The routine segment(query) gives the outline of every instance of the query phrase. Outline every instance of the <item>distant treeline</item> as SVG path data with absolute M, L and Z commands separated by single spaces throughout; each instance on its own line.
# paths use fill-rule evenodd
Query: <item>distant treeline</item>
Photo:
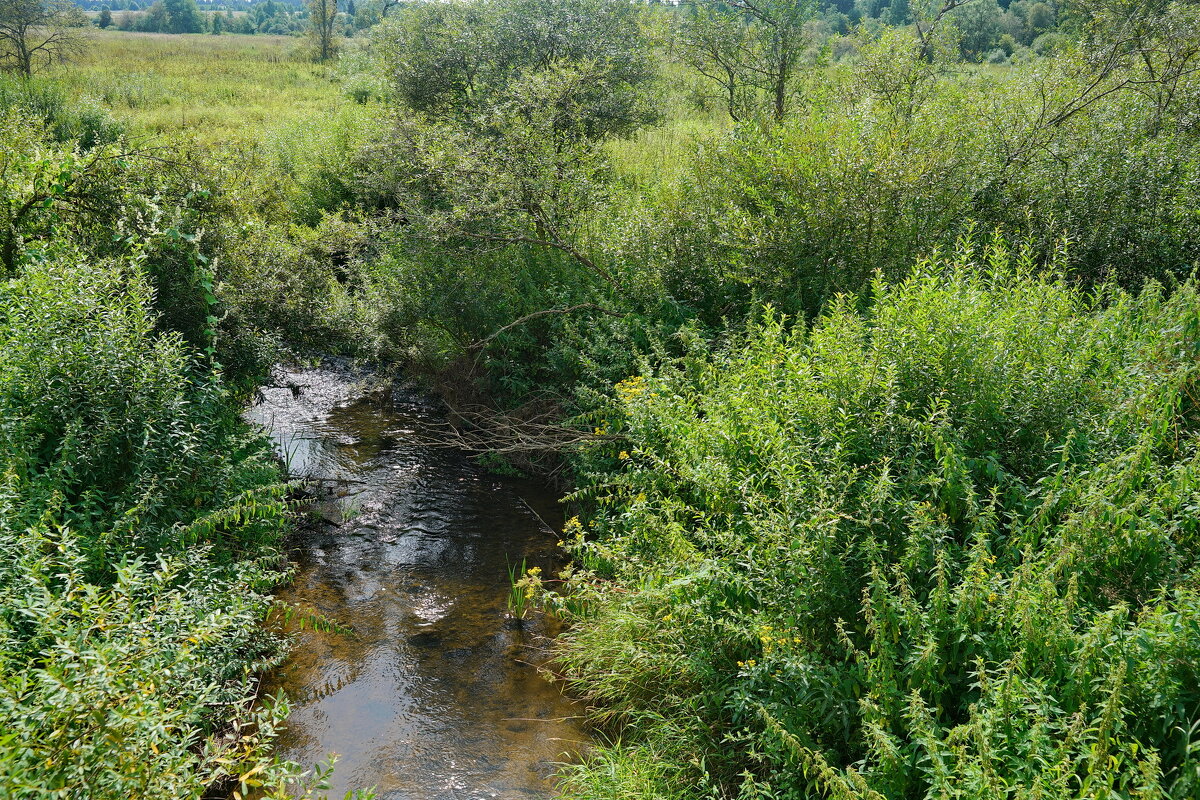
M 97 12 L 107 7 L 111 12 L 144 10 L 149 8 L 154 0 L 76 0 L 77 5 L 88 11 Z M 198 0 L 197 7 L 205 12 L 222 11 L 238 11 L 245 12 L 265 4 L 266 0 Z M 302 8 L 305 4 L 297 0 L 280 0 L 275 4 L 290 6 L 294 8 Z
M 954 23 L 960 34 L 958 42 L 961 54 L 966 60 L 999 62 L 1026 48 L 1032 48 L 1042 54 L 1061 44 L 1059 30 L 1060 20 L 1067 28 L 1076 25 L 1079 15 L 1070 8 L 1070 4 L 1056 0 L 984 0 L 965 4 L 953 12 Z M 911 0 L 838 0 L 825 5 L 825 10 L 816 24 L 827 35 L 834 33 L 844 34 L 858 24 L 900 26 L 913 24 L 916 3 Z
M 192 33 L 289 34 L 302 32 L 307 26 L 307 6 L 294 0 L 217 0 L 213 3 L 193 0 L 121 0 L 77 0 L 82 8 L 100 12 L 101 27 L 114 26 L 122 30 L 167 33 Z M 954 12 L 960 55 L 966 61 L 998 63 L 1050 53 L 1065 41 L 1060 28 L 1071 29 L 1079 16 L 1059 0 L 985 0 L 967 4 Z M 835 59 L 840 55 L 838 40 L 860 26 L 872 29 L 913 24 L 914 18 L 912 0 L 838 0 L 823 4 L 823 10 L 807 23 L 812 39 L 825 45 Z M 379 22 L 389 9 L 403 7 L 406 2 L 342 0 L 339 5 L 339 25 L 345 36 L 368 28 Z M 651 2 L 647 5 L 680 6 L 674 2 Z
M 299 34 L 308 29 L 309 13 L 307 6 L 286 0 L 265 0 L 261 2 L 244 2 L 198 3 L 194 0 L 122 0 L 108 5 L 84 0 L 80 5 L 97 12 L 96 23 L 99 27 L 128 31 L 162 33 L 226 33 L 284 35 Z M 356 3 L 352 0 L 343 0 L 339 2 L 338 27 L 340 35 L 349 36 L 374 24 L 382 18 L 382 2 Z
M 142 10 L 127 10 L 110 15 L 110 24 L 119 30 L 164 33 L 213 33 L 268 34 L 287 35 L 305 30 L 308 13 L 306 9 L 274 0 L 267 0 L 241 12 L 230 9 L 222 11 L 202 12 L 194 0 L 157 0 Z M 103 27 L 105 11 L 101 9 L 99 23 Z

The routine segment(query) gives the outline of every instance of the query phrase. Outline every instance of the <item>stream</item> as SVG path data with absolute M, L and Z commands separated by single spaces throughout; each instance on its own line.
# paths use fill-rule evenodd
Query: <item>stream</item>
M 562 519 L 553 495 L 540 485 L 491 476 L 455 450 L 419 445 L 437 432 L 438 410 L 420 396 L 334 361 L 310 370 L 277 370 L 272 384 L 245 416 L 265 429 L 294 477 L 322 481 L 308 521 L 289 540 L 296 578 L 278 596 L 350 629 L 354 633 L 299 631 L 289 659 L 267 677 L 263 690 L 286 692 L 293 709 L 276 747 L 281 756 L 307 766 L 339 754 L 329 796 L 336 799 L 352 789 L 376 787 L 380 800 L 461 800 L 553 797 L 555 765 L 573 759 L 587 740 L 577 721 L 580 710 L 537 672 L 553 622 L 535 618 L 519 626 L 507 616 L 508 565 L 523 562 L 552 574 L 558 567 L 556 542 Z

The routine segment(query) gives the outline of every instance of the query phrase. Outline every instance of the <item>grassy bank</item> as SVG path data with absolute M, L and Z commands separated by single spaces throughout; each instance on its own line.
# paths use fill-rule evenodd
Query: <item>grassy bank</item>
M 276 659 L 280 645 L 260 624 L 272 605 L 269 589 L 284 576 L 275 546 L 286 516 L 278 474 L 263 444 L 245 430 L 217 377 L 190 355 L 177 336 L 155 334 L 149 287 L 135 265 L 68 250 L 6 282 L 0 293 L 0 412 L 6 421 L 2 434 L 0 548 L 0 789 L 9 798 L 110 798 L 198 796 L 271 762 L 265 748 L 278 713 L 272 705 L 254 709 L 258 672 Z

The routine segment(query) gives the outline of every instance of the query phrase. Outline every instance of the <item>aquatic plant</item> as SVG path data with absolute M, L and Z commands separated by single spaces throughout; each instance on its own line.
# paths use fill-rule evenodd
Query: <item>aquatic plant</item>
M 529 610 L 531 598 L 527 596 L 526 587 L 524 582 L 526 573 L 526 562 L 524 558 L 519 565 L 509 564 L 507 569 L 510 588 L 507 598 L 507 606 L 512 617 L 519 622 L 524 620 Z

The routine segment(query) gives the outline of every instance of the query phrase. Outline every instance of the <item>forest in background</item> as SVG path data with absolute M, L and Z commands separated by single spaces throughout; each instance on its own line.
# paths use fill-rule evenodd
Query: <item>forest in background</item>
M 74 4 L 89 12 L 89 22 L 102 29 L 177 34 L 303 35 L 308 29 L 313 12 L 312 3 L 296 0 L 75 0 Z M 1023 61 L 1050 52 L 1061 45 L 1078 23 L 1078 15 L 1069 5 L 1041 0 L 973 0 L 955 13 L 954 24 L 958 33 L 961 56 L 966 61 L 998 64 Z M 841 61 L 855 52 L 846 35 L 863 25 L 877 32 L 883 26 L 914 25 L 920 15 L 911 0 L 838 0 L 834 2 L 811 2 L 803 11 L 803 26 L 808 48 L 827 51 L 826 57 Z M 409 0 L 346 0 L 333 11 L 338 34 L 351 37 L 371 29 L 394 9 L 402 9 Z M 678 17 L 689 4 L 648 2 L 648 6 Z
M 255 676 L 281 652 L 268 626 L 271 586 L 286 577 L 277 542 L 287 523 L 281 475 L 236 410 L 277 360 L 333 352 L 396 365 L 445 399 L 463 444 L 494 468 L 547 474 L 570 492 L 566 574 L 522 578 L 529 595 L 571 624 L 558 644 L 562 677 L 591 707 L 600 743 L 563 777 L 566 796 L 594 798 L 1193 798 L 1200 795 L 1200 575 L 1198 571 L 1200 302 L 1193 278 L 1200 246 L 1200 6 L 1164 0 L 995 4 L 976 0 L 831 9 L 799 0 L 660 7 L 587 0 L 475 0 L 404 5 L 320 63 L 285 39 L 90 33 L 76 59 L 27 78 L 0 78 L 0 398 L 4 460 L 0 527 L 0 785 L 13 797 L 163 797 L 225 790 L 283 792 L 300 768 L 271 760 L 268 741 L 287 703 L 254 704 Z

